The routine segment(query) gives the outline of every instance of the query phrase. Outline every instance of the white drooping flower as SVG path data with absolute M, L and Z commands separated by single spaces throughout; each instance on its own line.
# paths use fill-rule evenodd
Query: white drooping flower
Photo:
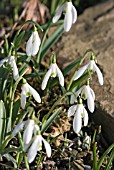
M 54 77 L 54 79 L 57 75 L 59 79 L 59 81 L 61 86 L 64 86 L 64 77 L 61 71 L 57 65 L 56 63 L 52 63 L 49 68 L 49 69 L 44 77 L 41 87 L 41 88 L 43 91 L 46 87 L 48 81 L 50 77 Z
M 101 84 L 99 85 L 103 85 L 103 76 L 100 70 L 97 65 L 96 66 L 95 60 L 90 60 L 87 64 L 79 69 L 76 73 L 74 77 L 74 80 L 76 80 L 82 76 L 82 75 L 86 70 L 87 69 L 91 70 L 92 71 L 97 73 L 99 83 Z
M 71 106 L 68 110 L 68 117 L 69 117 L 74 115 L 73 124 L 73 128 L 74 132 L 78 134 L 80 132 L 82 125 L 82 117 L 84 121 L 84 126 L 87 126 L 88 122 L 88 114 L 86 110 L 83 105 L 84 104 L 78 104 L 76 105 Z
M 62 12 L 65 12 L 64 25 L 64 29 L 67 33 L 69 31 L 73 23 L 74 24 L 76 22 L 77 18 L 77 12 L 75 8 L 72 3 L 73 2 L 65 2 L 62 6 L 58 7 L 58 8 L 54 17 L 53 18 L 52 22 L 55 23 L 58 21 L 62 14 Z
M 26 120 L 28 121 L 24 121 L 20 123 L 17 125 L 16 126 L 13 131 L 12 134 L 15 135 L 21 130 L 24 128 L 25 128 L 23 135 L 23 138 L 24 144 L 29 144 L 30 140 L 31 142 L 33 132 L 35 125 L 35 124 L 34 120 L 30 119 Z
M 32 143 L 28 151 L 27 158 L 28 156 L 28 161 L 29 163 L 33 162 L 37 154 L 37 150 L 38 151 L 42 150 L 42 142 L 43 142 L 45 147 L 47 156 L 50 157 L 51 155 L 51 147 L 49 143 L 40 135 L 36 135 L 34 138 Z
M 95 95 L 94 91 L 91 89 L 89 85 L 84 85 L 75 93 L 77 97 L 81 94 L 81 96 L 85 101 L 87 98 L 87 103 L 88 109 L 91 110 L 89 111 L 93 113 L 94 112 L 95 104 L 94 106 Z M 72 99 L 70 103 L 73 104 L 75 101 L 74 95 L 70 96 L 72 97 Z
M 0 61 L 0 68 L 5 62 L 9 62 L 7 63 L 10 64 L 11 67 L 13 72 L 13 76 L 15 81 L 19 78 L 19 74 L 17 66 L 15 61 L 15 57 L 14 56 L 10 56 L 8 57 L 7 57 L 4 59 Z
M 28 41 L 27 40 L 26 49 L 27 56 L 34 56 L 38 53 L 39 47 L 41 43 L 41 41 L 37 31 L 36 31 L 32 32 L 32 33 Z
M 9 63 L 11 65 L 13 73 L 14 78 L 15 82 L 19 77 L 18 69 L 15 61 L 15 57 L 14 56 L 10 56 Z
M 21 97 L 21 105 L 22 109 L 24 109 L 26 104 L 26 96 L 27 98 L 30 94 L 33 95 L 34 99 L 39 103 L 41 103 L 41 99 L 40 96 L 37 91 L 33 88 L 26 82 L 26 83 L 22 85 L 21 90 L 22 88 Z

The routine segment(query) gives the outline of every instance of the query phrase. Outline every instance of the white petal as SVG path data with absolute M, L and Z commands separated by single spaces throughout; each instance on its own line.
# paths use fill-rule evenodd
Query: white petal
M 37 150 L 39 139 L 38 135 L 37 137 L 36 135 L 31 146 L 29 149 L 27 156 L 28 157 L 28 161 L 29 163 L 33 162 L 37 154 Z
M 94 100 L 90 92 L 88 92 L 87 101 L 88 108 L 92 114 L 94 111 Z
M 26 49 L 27 56 L 31 56 L 32 54 L 32 43 L 33 37 L 33 33 L 32 33 L 28 41 L 27 40 Z
M 56 23 L 59 19 L 61 16 L 64 6 L 63 4 L 60 8 L 59 6 L 58 8 L 55 15 L 52 20 L 53 23 Z
M 94 60 L 90 60 L 88 64 L 88 68 L 89 70 L 93 70 L 94 72 L 94 67 L 95 61 Z
M 94 100 L 95 100 L 95 95 L 94 91 L 90 88 L 90 92 Z
M 23 139 L 24 143 L 27 144 L 31 141 L 32 137 L 32 135 L 34 127 L 34 120 L 27 120 L 26 125 L 26 129 L 24 130 Z
M 32 94 L 35 100 L 39 103 L 41 103 L 41 99 L 40 96 L 37 91 L 28 84 L 30 94 Z
M 75 92 L 77 93 L 75 93 L 77 97 L 78 97 L 82 90 L 83 90 L 83 86 L 77 91 Z
M 74 95 L 71 95 L 70 102 L 70 104 L 74 104 L 75 100 L 75 99 Z
M 39 126 L 35 124 L 34 129 L 34 134 L 35 136 L 40 129 Z
M 17 66 L 15 61 L 15 57 L 14 56 L 10 56 L 10 59 L 9 64 L 11 65 L 13 72 L 14 79 L 15 81 L 19 78 L 19 74 Z
M 26 104 L 26 95 L 25 91 L 22 91 L 21 94 L 21 105 L 22 109 L 24 109 Z
M 88 95 L 89 92 L 90 94 L 90 90 L 89 86 L 84 85 L 83 88 L 82 93 L 81 91 L 81 96 L 85 101 L 87 99 Z M 84 96 L 83 97 L 83 95 L 84 95 Z
M 61 86 L 64 86 L 64 77 L 61 71 L 57 65 L 56 64 L 57 73 L 59 80 Z
M 0 67 L 6 62 L 8 61 L 9 57 L 7 57 L 1 60 L 0 61 Z
M 94 64 L 94 68 L 97 74 L 100 85 L 103 85 L 103 77 L 102 73 L 96 64 Z
M 88 122 L 88 114 L 85 108 L 83 108 L 83 112 L 84 116 L 83 115 L 84 121 L 84 126 L 87 126 Z
M 56 63 L 52 64 L 51 63 L 52 72 L 51 77 L 55 78 L 57 75 L 57 71 L 56 67 L 57 67 Z
M 41 41 L 37 31 L 33 32 L 32 46 L 32 52 L 31 50 L 32 54 L 30 55 L 35 56 L 38 52 Z
M 74 103 L 76 99 L 76 95 L 75 94 L 72 94 L 70 98 L 70 104 L 74 104 Z M 72 92 L 75 93 L 75 92 L 77 88 L 76 86 L 75 88 L 73 88 Z M 74 95 L 75 95 L 75 96 L 74 97 Z
M 64 29 L 67 33 L 69 31 L 72 25 L 72 2 L 66 2 L 66 12 L 64 22 Z
M 23 149 L 25 151 L 27 151 L 31 144 L 32 144 L 33 140 L 32 138 L 28 144 L 25 144 L 24 142 Z
M 73 18 L 72 23 L 75 23 L 77 19 L 77 11 L 73 5 L 72 6 L 72 20 Z
M 88 66 L 88 64 L 86 64 L 86 65 L 80 68 L 76 73 L 74 77 L 74 80 L 76 80 L 80 77 L 81 77 L 83 73 L 84 73 Z
M 71 106 L 68 110 L 67 116 L 69 117 L 73 115 L 74 115 L 75 111 L 76 111 L 77 105 L 72 105 L 74 106 Z
M 15 135 L 23 128 L 26 122 L 27 121 L 24 121 L 22 122 L 17 125 L 16 126 L 13 131 L 12 134 Z
M 78 134 L 81 129 L 82 125 L 82 120 L 80 107 L 79 105 L 78 107 L 73 120 L 73 126 L 74 132 Z
M 50 76 L 51 76 L 52 70 L 51 66 L 44 77 L 41 87 L 42 91 L 43 90 L 45 89 Z
M 29 87 L 27 82 L 25 85 L 24 83 L 21 87 L 22 92 L 25 92 L 25 94 L 29 92 Z
M 37 151 L 43 150 L 42 149 L 42 136 L 40 135 L 36 135 L 38 136 L 38 140 Z
M 50 157 L 51 157 L 51 147 L 49 143 L 42 137 L 42 140 L 44 144 L 46 151 L 47 156 Z

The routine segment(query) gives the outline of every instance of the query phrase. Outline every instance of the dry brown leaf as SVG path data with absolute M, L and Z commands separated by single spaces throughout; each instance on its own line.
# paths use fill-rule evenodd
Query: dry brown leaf
M 34 14 L 35 9 L 37 6 L 38 1 L 36 0 L 30 0 L 28 8 L 26 15 L 25 21 L 30 20 L 31 20 Z

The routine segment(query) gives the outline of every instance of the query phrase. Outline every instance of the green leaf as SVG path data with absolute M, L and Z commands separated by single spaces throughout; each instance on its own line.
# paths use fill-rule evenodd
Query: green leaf
M 6 121 L 6 112 L 4 104 L 2 100 L 0 100 L 0 145 L 1 145 L 4 139 L 5 135 Z
M 98 169 L 96 170 L 100 170 L 100 168 L 103 162 L 107 155 L 108 153 L 109 155 L 109 153 L 114 147 L 114 142 L 112 145 L 108 147 L 108 148 L 101 157 L 98 162 L 98 168 L 97 166 Z
M 50 48 L 62 35 L 64 31 L 64 26 L 63 25 L 58 27 L 57 28 L 47 40 L 44 45 L 42 50 L 41 55 L 40 62 L 44 57 L 44 56 L 46 53 Z
M 8 69 L 1 67 L 0 68 L 0 78 L 4 78 L 7 77 L 8 71 L 9 73 Z
M 14 168 L 17 168 L 17 163 L 15 159 L 9 154 L 5 154 L 3 155 L 7 160 L 12 162 L 14 166 Z
M 18 115 L 18 113 L 20 106 L 20 99 L 19 99 L 14 103 L 13 107 L 13 111 L 12 124 L 14 124 L 16 119 Z
M 77 60 L 73 62 L 64 68 L 63 71 L 62 71 L 64 76 L 65 76 L 75 67 L 80 64 L 81 59 L 79 60 L 77 62 Z
M 108 160 L 107 164 L 105 168 L 105 170 L 108 170 L 112 168 L 110 166 L 114 158 L 114 149 L 113 149 Z
M 17 49 L 21 46 L 19 45 L 22 45 L 22 42 L 21 42 L 25 34 L 25 31 L 21 32 L 19 36 L 18 36 L 16 40 L 15 45 L 16 50 L 19 50 Z
M 72 86 L 71 84 L 70 90 L 71 90 L 77 86 L 80 85 L 81 82 L 86 79 L 89 75 L 88 71 L 87 73 L 83 74 L 78 80 L 73 81 Z
M 97 143 L 95 141 L 93 148 L 93 170 L 98 170 L 97 167 Z
M 62 109 L 62 107 L 61 107 L 55 111 L 52 115 L 46 122 L 42 127 L 41 132 L 42 134 L 46 131 L 53 121 L 61 111 Z

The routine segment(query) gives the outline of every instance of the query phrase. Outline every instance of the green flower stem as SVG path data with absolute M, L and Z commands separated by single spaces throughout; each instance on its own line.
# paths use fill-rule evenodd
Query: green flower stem
M 97 167 L 97 143 L 95 141 L 93 148 L 93 170 L 98 170 Z
M 17 32 L 13 40 L 13 44 L 15 44 L 15 42 L 18 36 L 22 29 L 25 25 L 25 24 L 29 24 L 27 23 L 35 25 L 37 27 L 42 31 L 43 31 L 42 27 L 37 23 L 31 20 L 29 20 L 25 22 L 24 23 L 21 27 Z
M 51 27 L 57 26 L 63 24 L 64 20 L 59 20 L 58 22 L 54 23 L 51 22 L 50 24 L 50 28 Z M 41 29 L 46 29 L 47 28 L 49 23 L 45 24 L 41 26 L 43 28 Z
M 90 53 L 94 52 L 90 49 L 88 49 L 84 54 L 82 58 L 79 63 L 79 67 L 81 65 L 85 58 L 86 58 L 88 53 Z M 70 80 L 68 85 L 67 86 L 67 92 L 69 90 L 72 84 L 73 80 L 78 68 L 74 71 L 73 75 Z
M 30 169 L 29 166 L 27 158 L 24 151 L 23 151 L 24 163 L 25 161 L 26 169 L 29 170 Z M 22 149 L 23 147 L 23 140 L 20 132 L 18 132 L 18 137 L 21 147 Z
M 11 99 L 10 107 L 9 118 L 7 126 L 7 132 L 10 132 L 12 128 L 12 113 L 13 109 L 14 97 L 17 86 L 20 81 L 23 77 L 24 74 L 26 73 L 27 69 L 25 68 L 22 73 L 21 75 L 15 83 L 13 87 L 13 89 Z
M 48 32 L 51 25 L 51 20 L 47 26 L 46 30 L 43 36 L 40 46 L 36 59 L 36 61 L 39 67 L 40 60 L 40 57 L 43 46 Z

